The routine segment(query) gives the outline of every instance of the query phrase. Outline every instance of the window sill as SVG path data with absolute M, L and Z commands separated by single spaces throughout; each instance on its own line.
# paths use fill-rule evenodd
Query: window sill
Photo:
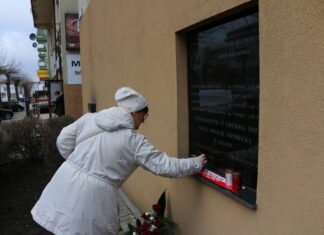
M 257 209 L 257 204 L 255 203 L 256 199 L 256 191 L 253 189 L 246 187 L 243 189 L 238 193 L 233 192 L 222 187 L 206 179 L 201 176 L 197 175 L 195 175 L 194 178 L 195 178 L 202 182 L 226 195 L 235 200 L 239 202 L 250 209 L 254 210 Z

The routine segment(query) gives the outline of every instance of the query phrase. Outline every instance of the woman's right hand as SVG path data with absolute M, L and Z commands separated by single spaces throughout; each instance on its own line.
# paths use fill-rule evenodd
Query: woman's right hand
M 197 157 L 200 163 L 200 167 L 201 166 L 200 170 L 203 170 L 207 162 L 207 159 L 205 155 L 206 154 L 202 154 Z

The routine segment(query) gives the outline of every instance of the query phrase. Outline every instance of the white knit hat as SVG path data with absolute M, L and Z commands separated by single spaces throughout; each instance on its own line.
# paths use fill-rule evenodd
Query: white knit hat
M 117 105 L 117 106 L 125 108 L 129 113 L 139 111 L 143 109 L 148 106 L 146 101 L 144 97 L 140 94 L 134 90 L 128 87 L 122 87 L 117 90 L 115 94 L 115 98 Z

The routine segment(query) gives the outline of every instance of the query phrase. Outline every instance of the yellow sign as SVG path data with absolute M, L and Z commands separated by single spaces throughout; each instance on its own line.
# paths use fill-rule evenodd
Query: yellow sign
M 49 79 L 48 78 L 48 70 L 38 70 L 38 76 L 41 82 L 42 81 Z

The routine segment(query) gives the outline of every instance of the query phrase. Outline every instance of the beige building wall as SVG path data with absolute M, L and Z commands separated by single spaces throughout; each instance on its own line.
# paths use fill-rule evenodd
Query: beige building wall
M 323 184 L 324 160 L 324 101 L 323 96 L 324 82 L 323 78 L 324 70 L 324 28 L 324 2 L 315 0 L 304 1 L 300 0 L 273 1 L 259 0 L 260 51 L 260 96 L 259 153 L 257 197 L 258 209 L 252 210 L 191 177 L 180 179 L 170 179 L 157 177 L 139 168 L 122 187 L 141 210 L 148 210 L 163 190 L 167 188 L 168 213 L 178 224 L 178 233 L 189 235 L 230 234 L 324 234 L 324 189 Z M 186 46 L 182 30 L 224 13 L 236 7 L 243 8 L 244 0 L 204 0 L 168 0 L 164 1 L 152 0 L 97 0 L 90 2 L 81 22 L 81 54 L 83 86 L 83 110 L 87 110 L 87 103 L 94 100 L 97 104 L 97 111 L 114 104 L 113 96 L 116 89 L 122 86 L 129 86 L 141 92 L 147 99 L 150 105 L 150 117 L 140 130 L 158 148 L 174 156 L 188 154 L 188 126 L 186 89 Z
M 79 17 L 83 18 L 82 17 L 83 13 L 86 11 L 87 7 L 91 0 L 78 0 L 78 7 Z

